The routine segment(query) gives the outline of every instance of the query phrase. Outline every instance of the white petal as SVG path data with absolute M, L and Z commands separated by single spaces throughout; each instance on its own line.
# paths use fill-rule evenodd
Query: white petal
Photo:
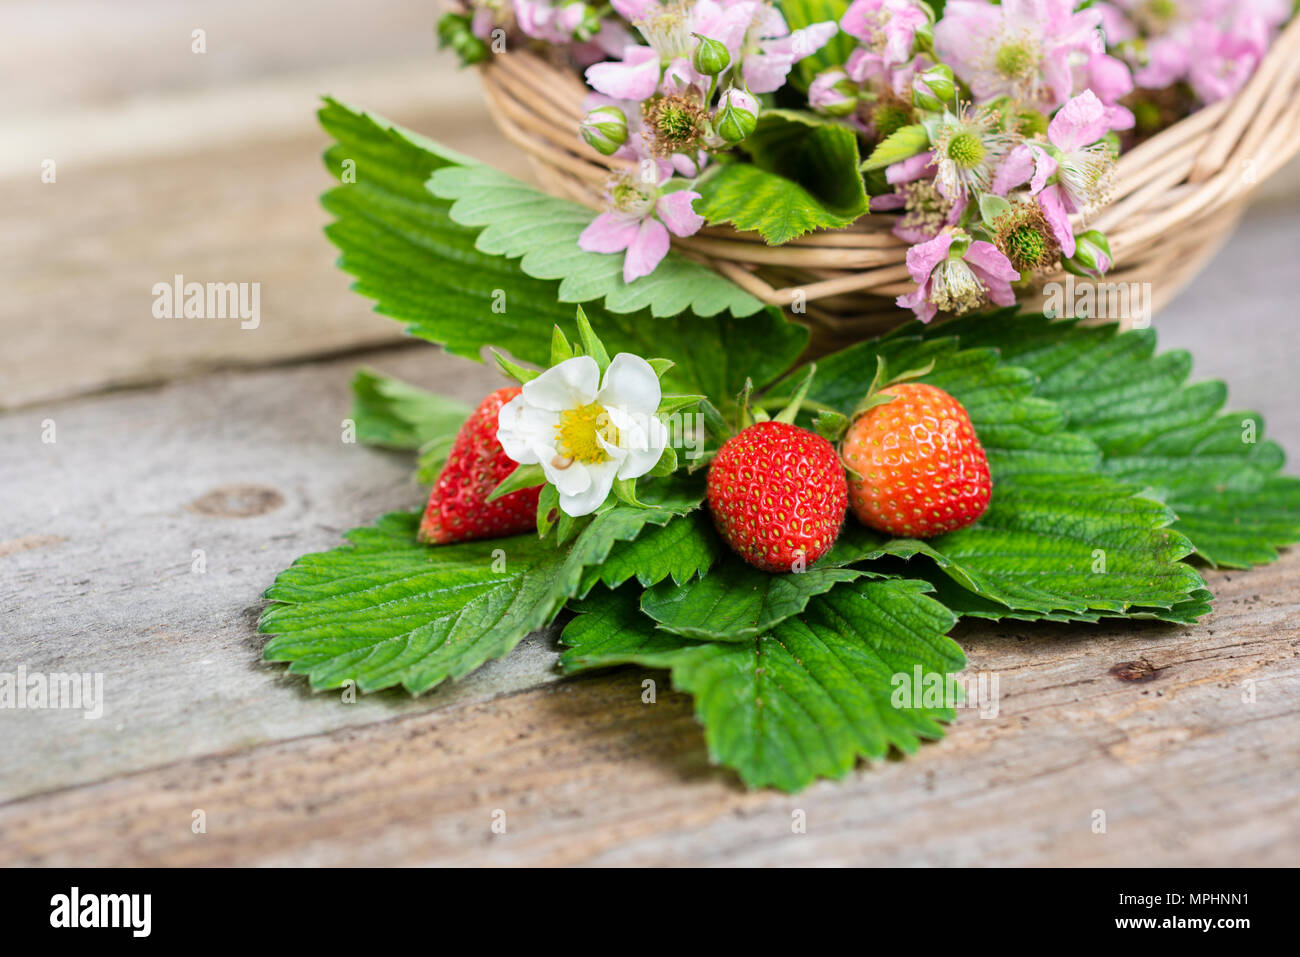
M 589 356 L 578 356 L 563 361 L 522 386 L 522 395 L 529 405 L 556 412 L 588 404 L 594 400 L 599 387 L 600 375 L 599 368 L 595 360 Z
M 587 467 L 592 483 L 584 492 L 574 495 L 567 495 L 561 492 L 559 499 L 560 508 L 570 516 L 579 517 L 589 514 L 601 505 L 609 495 L 618 466 L 616 461 L 612 459 L 598 465 Z
M 558 417 L 556 413 L 530 407 L 521 394 L 512 399 L 501 408 L 498 414 L 498 427 L 497 438 L 508 456 L 514 461 L 523 464 L 534 464 L 540 461 L 537 450 L 539 444 L 553 443 Z
M 645 474 L 655 467 L 662 455 L 669 439 L 668 428 L 656 417 L 651 417 L 646 422 L 646 428 L 637 446 L 628 448 L 628 456 L 618 470 L 618 478 L 623 479 L 637 478 Z
M 605 373 L 602 387 L 596 399 L 605 407 L 619 407 L 633 413 L 652 413 L 657 410 L 661 397 L 661 388 L 658 378 L 653 369 L 645 359 L 630 353 L 619 353 L 614 357 Z
M 542 462 L 543 471 L 548 481 L 552 483 L 561 495 L 580 495 L 589 489 L 592 483 L 589 466 L 576 462 L 564 469 L 559 469 L 551 464 L 551 460 L 547 459 Z

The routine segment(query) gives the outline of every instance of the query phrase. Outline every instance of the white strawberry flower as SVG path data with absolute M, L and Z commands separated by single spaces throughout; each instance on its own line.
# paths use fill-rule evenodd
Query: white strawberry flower
M 547 481 L 557 487 L 560 508 L 570 516 L 580 517 L 595 511 L 608 497 L 615 481 L 645 476 L 660 460 L 668 441 L 668 430 L 656 415 L 662 396 L 658 376 L 645 358 L 621 352 L 612 359 L 602 378 L 597 360 L 587 355 L 568 358 L 524 384 L 521 393 L 500 409 L 498 439 L 509 458 L 522 465 L 540 464 Z

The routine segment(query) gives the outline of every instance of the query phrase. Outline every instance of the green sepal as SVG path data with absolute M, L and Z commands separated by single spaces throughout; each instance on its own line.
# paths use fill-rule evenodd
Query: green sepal
M 508 476 L 498 484 L 488 496 L 486 501 L 491 502 L 516 491 L 528 488 L 532 488 L 545 484 L 546 480 L 542 467 L 538 464 L 521 464 Z
M 551 343 L 550 366 L 554 366 L 573 357 L 575 353 L 573 348 L 568 341 L 559 325 L 554 324 Z
M 536 516 L 536 525 L 539 538 L 545 538 L 555 527 L 561 515 L 559 507 L 559 494 L 554 485 L 546 484 L 540 493 Z
M 582 307 L 578 306 L 576 312 L 576 322 L 578 327 L 580 339 L 584 352 L 595 360 L 602 375 L 610 364 L 610 358 L 604 345 L 592 328 Z
M 813 380 L 816 370 L 816 363 L 809 363 L 806 370 L 793 395 L 787 405 L 773 417 L 773 421 L 789 424 L 793 424 L 801 408 Z
M 812 421 L 813 429 L 820 435 L 833 443 L 837 443 L 843 436 L 850 424 L 850 417 L 833 410 L 825 410 L 818 413 Z
M 612 487 L 614 495 L 618 500 L 635 507 L 644 508 L 651 507 L 638 499 L 636 493 L 636 487 L 637 479 L 632 478 L 628 479 L 615 479 Z
M 678 467 L 678 458 L 675 449 L 670 445 L 664 447 L 665 448 L 658 463 L 652 468 L 648 474 L 653 477 L 660 477 L 669 475 L 676 471 Z
M 666 358 L 653 358 L 646 360 L 655 372 L 657 377 L 661 378 L 677 364 L 674 361 Z
M 1011 203 L 1003 197 L 990 193 L 985 193 L 980 196 L 979 203 L 979 209 L 982 222 L 987 226 L 992 227 L 995 221 L 1000 217 L 1011 210 Z
M 538 377 L 540 372 L 523 367 L 506 358 L 502 353 L 495 349 L 491 349 L 494 358 L 501 370 L 509 377 L 522 384 L 526 383 Z
M 699 403 L 706 398 L 701 395 L 667 395 L 662 397 L 657 413 L 661 415 L 672 415 Z

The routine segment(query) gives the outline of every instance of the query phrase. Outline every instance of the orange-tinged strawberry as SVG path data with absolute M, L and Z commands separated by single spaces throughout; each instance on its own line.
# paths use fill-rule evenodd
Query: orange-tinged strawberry
M 541 486 L 518 490 L 491 502 L 486 499 L 496 487 L 515 470 L 517 464 L 507 456 L 497 439 L 498 414 L 502 406 L 521 392 L 518 386 L 494 391 L 482 401 L 458 432 L 445 465 L 433 487 L 418 533 L 420 542 L 441 544 L 519 534 L 536 528 L 536 512 Z
M 812 564 L 830 549 L 838 536 L 846 512 L 847 492 L 844 470 L 831 443 L 816 434 L 784 422 L 765 421 L 747 427 L 722 445 L 708 469 L 707 498 L 719 535 L 748 563 L 768 572 L 786 572 Z
M 857 518 L 869 527 L 896 537 L 927 538 L 970 526 L 987 510 L 993 487 L 986 456 L 964 407 L 950 394 L 934 386 L 918 383 L 903 383 L 880 389 L 879 395 L 893 397 L 883 404 L 875 405 L 852 421 L 839 446 L 844 464 L 859 477 L 849 479 L 850 507 Z

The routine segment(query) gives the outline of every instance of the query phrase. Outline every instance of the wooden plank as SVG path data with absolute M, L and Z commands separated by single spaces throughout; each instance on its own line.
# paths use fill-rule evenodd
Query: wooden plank
M 728 772 L 710 766 L 688 699 L 660 688 L 656 704 L 642 704 L 643 679 L 665 680 L 661 673 L 629 669 L 338 732 L 211 756 L 0 807 L 0 863 L 49 864 L 873 864 L 1016 865 L 1291 864 L 1300 848 L 1300 707 L 1300 600 L 1294 592 L 1300 553 L 1268 569 L 1210 576 L 1219 600 L 1215 615 L 1196 629 L 1118 622 L 1092 628 L 1014 624 L 965 626 L 958 634 L 975 670 L 999 675 L 1001 708 L 994 719 L 963 710 L 950 736 L 911 759 L 858 769 L 843 783 L 823 782 L 796 796 L 742 790 Z M 206 833 L 191 831 L 196 809 L 206 816 Z M 1093 830 L 1099 810 L 1105 814 L 1105 833 Z M 492 832 L 503 811 L 506 833 Z M 807 833 L 793 831 L 801 811 Z
M 162 388 L 101 397 L 0 417 L 0 490 L 0 616 L 5 622 L 0 671 L 103 673 L 106 705 L 102 720 L 85 720 L 79 711 L 0 711 L 0 799 L 57 788 L 181 759 L 483 698 L 554 678 L 553 656 L 539 635 L 503 661 L 418 701 L 401 692 L 367 696 L 345 705 L 337 694 L 314 696 L 279 666 L 259 663 L 262 640 L 255 632 L 261 593 L 299 554 L 341 545 L 340 533 L 394 509 L 419 507 L 426 492 L 412 482 L 412 456 L 342 443 L 341 423 L 350 408 L 349 380 L 359 359 L 217 377 Z M 501 384 L 500 374 L 426 346 L 367 355 L 365 363 L 471 402 Z M 195 550 L 202 550 L 206 571 L 194 572 Z M 42 443 L 47 421 L 54 427 L 54 444 Z

